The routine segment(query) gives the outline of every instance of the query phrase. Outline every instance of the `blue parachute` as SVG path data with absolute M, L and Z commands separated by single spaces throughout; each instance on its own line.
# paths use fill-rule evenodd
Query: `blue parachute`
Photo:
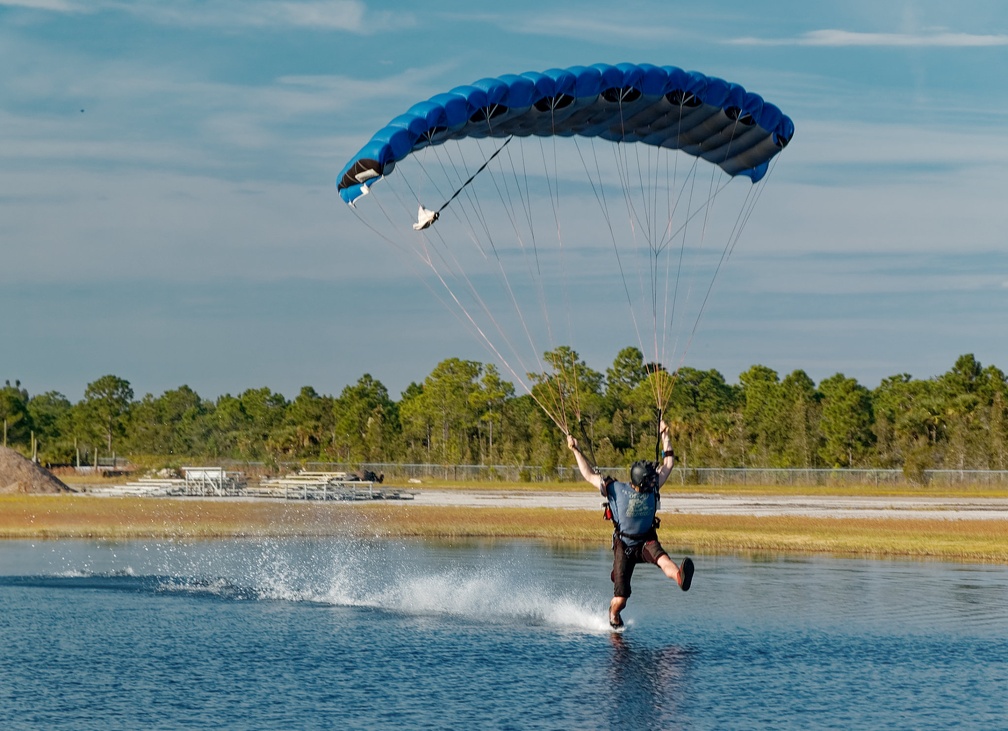
M 651 366 L 648 380 L 659 413 L 669 404 L 672 381 L 661 376 L 682 366 L 719 274 L 730 258 L 767 183 L 777 154 L 790 142 L 795 126 L 778 108 L 734 83 L 669 66 L 600 64 L 483 79 L 420 102 L 381 128 L 340 173 L 336 188 L 367 231 L 361 241 L 384 241 L 396 250 L 396 266 L 409 266 L 486 350 L 566 433 L 580 418 L 578 357 L 566 344 L 583 343 L 597 349 L 634 342 Z
M 379 130 L 340 173 L 337 185 L 341 197 L 351 205 L 375 180 L 391 173 L 397 163 L 416 151 L 454 139 L 544 136 L 571 136 L 596 137 L 617 142 L 635 142 L 682 151 L 715 164 L 732 176 L 745 175 L 755 182 L 764 177 L 770 160 L 791 140 L 794 123 L 775 106 L 734 83 L 669 66 L 625 64 L 613 65 L 598 64 L 482 79 L 417 104 Z

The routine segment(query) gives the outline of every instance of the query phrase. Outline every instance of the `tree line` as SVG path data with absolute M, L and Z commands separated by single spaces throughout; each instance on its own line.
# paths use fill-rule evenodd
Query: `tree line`
M 601 466 L 621 466 L 653 455 L 657 420 L 653 380 L 664 377 L 671 385 L 663 417 L 670 424 L 678 460 L 684 467 L 898 468 L 912 477 L 928 469 L 1005 469 L 1008 438 L 1008 384 L 1001 369 L 981 365 L 972 354 L 961 355 L 947 373 L 920 380 L 905 374 L 890 376 L 872 390 L 839 372 L 817 384 L 801 369 L 782 377 L 767 366 L 753 365 L 732 385 L 718 371 L 683 368 L 673 374 L 645 361 L 638 348 L 623 348 L 604 373 L 593 370 L 571 349 L 563 346 L 545 355 L 550 372 L 529 375 L 533 393 L 519 394 L 494 365 L 454 358 L 442 361 L 420 382 L 412 382 L 396 401 L 380 381 L 367 374 L 332 397 L 305 385 L 292 400 L 265 387 L 207 400 L 187 386 L 137 399 L 128 380 L 109 374 L 89 383 L 77 404 L 55 391 L 32 395 L 17 381 L 0 389 L 4 443 L 49 464 L 92 464 L 97 456 L 142 458 L 174 465 L 194 459 L 276 463 L 294 461 L 357 463 L 528 465 L 549 470 L 570 463 L 561 428 L 538 404 L 564 393 L 565 422 Z

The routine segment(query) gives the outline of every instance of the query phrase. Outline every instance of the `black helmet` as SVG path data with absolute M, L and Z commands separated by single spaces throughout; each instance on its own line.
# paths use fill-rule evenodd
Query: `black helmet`
M 634 463 L 630 470 L 630 481 L 633 486 L 641 490 L 647 491 L 651 491 L 655 489 L 657 480 L 657 473 L 655 464 L 651 462 L 641 460 Z

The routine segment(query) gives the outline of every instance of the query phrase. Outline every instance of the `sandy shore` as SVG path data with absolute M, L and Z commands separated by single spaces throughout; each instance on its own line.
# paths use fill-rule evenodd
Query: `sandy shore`
M 745 496 L 683 493 L 662 496 L 662 513 L 677 513 L 699 515 L 800 516 L 823 518 L 861 518 L 979 520 L 1008 520 L 1008 499 L 999 498 L 793 496 Z M 518 492 L 439 490 L 420 490 L 415 492 L 413 503 L 418 505 L 501 508 L 538 508 L 547 507 L 576 510 L 601 510 L 602 499 L 591 492 Z

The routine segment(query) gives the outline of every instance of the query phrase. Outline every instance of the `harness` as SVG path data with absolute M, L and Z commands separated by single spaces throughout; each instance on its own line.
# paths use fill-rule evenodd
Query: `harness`
M 656 514 L 650 528 L 643 533 L 637 534 L 625 533 L 621 531 L 612 509 L 611 503 L 608 498 L 602 503 L 603 511 L 603 517 L 613 523 L 612 547 L 614 551 L 618 541 L 622 542 L 626 553 L 629 557 L 634 549 L 628 546 L 626 539 L 633 541 L 646 541 L 652 538 L 656 538 L 656 532 L 660 525 L 660 519 Z M 609 476 L 603 477 L 602 490 L 608 496 L 608 488 L 615 480 Z M 654 490 L 656 501 L 655 507 L 656 513 L 660 508 L 660 487 Z

